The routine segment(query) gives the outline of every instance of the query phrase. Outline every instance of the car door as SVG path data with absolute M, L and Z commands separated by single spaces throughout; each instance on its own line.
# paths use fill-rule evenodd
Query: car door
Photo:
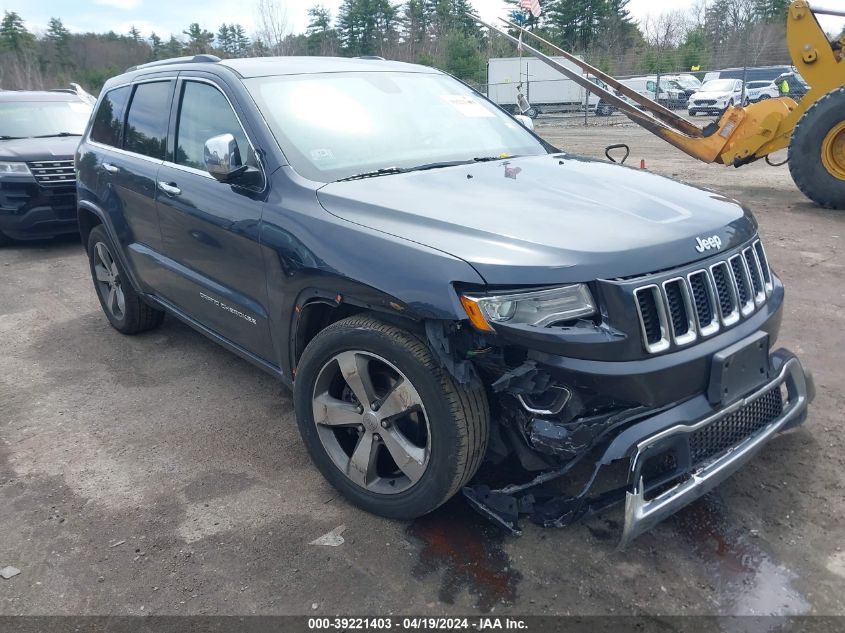
M 232 134 L 237 142 L 243 163 L 261 169 L 257 156 L 232 103 L 220 86 L 206 79 L 186 78 L 179 81 L 174 100 L 168 158 L 158 173 L 158 213 L 164 252 L 169 264 L 159 291 L 169 302 L 205 327 L 240 347 L 266 360 L 270 344 L 265 273 L 258 239 L 266 179 L 258 186 L 247 187 L 218 182 L 205 169 L 204 152 L 206 140 L 219 135 Z
M 165 156 L 170 107 L 175 81 L 171 78 L 156 78 L 137 82 L 132 87 L 132 94 L 127 108 L 121 152 L 110 157 L 101 167 L 111 173 L 112 182 L 122 204 L 123 211 L 115 225 L 130 261 L 146 291 L 155 287 L 158 272 L 157 259 L 162 248 L 161 235 L 156 205 L 158 172 Z
M 141 252 L 157 252 L 162 246 L 155 200 L 158 169 L 164 157 L 170 102 L 174 83 L 173 78 L 156 78 L 114 88 L 102 99 L 93 121 L 89 141 L 98 151 L 88 153 L 80 158 L 79 170 L 89 172 L 83 177 L 86 182 L 92 183 L 97 201 L 109 217 L 111 225 L 145 291 L 149 291 L 155 268 L 151 258 L 143 256 Z

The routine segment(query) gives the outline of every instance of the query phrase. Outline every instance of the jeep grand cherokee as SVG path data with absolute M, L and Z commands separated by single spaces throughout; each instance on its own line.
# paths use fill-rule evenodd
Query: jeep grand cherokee
M 44 238 L 78 231 L 75 194 L 74 152 L 91 113 L 91 106 L 77 95 L 62 91 L 56 92 L 0 91 L 0 244 L 15 240 Z
M 546 525 L 563 525 L 610 502 L 625 501 L 625 542 L 725 479 L 775 434 L 804 422 L 813 384 L 793 353 L 773 349 L 780 325 L 785 290 L 769 264 L 752 215 L 735 201 L 652 174 L 559 152 L 463 83 L 431 68 L 373 59 L 280 58 L 227 60 L 201 56 L 139 66 L 107 83 L 77 153 L 79 218 L 96 291 L 108 321 L 120 332 L 132 335 L 158 326 L 168 312 L 292 387 L 302 440 L 321 473 L 357 506 L 386 517 L 412 518 L 432 511 L 460 490 L 477 509 L 515 532 L 521 512 Z M 483 462 L 522 466 L 511 486 L 491 491 L 489 479 L 468 485 Z

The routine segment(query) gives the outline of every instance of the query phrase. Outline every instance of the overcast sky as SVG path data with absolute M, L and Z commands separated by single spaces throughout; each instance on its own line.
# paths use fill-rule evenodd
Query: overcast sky
M 68 28 L 76 32 L 102 32 L 110 30 L 125 34 L 134 24 L 146 37 L 153 31 L 165 37 L 172 33 L 179 35 L 190 22 L 198 22 L 205 28 L 214 32 L 221 23 L 241 23 L 251 35 L 255 29 L 257 0 L 36 0 L 0 0 L 2 10 L 16 11 L 24 18 L 30 30 L 44 30 L 50 17 L 60 17 Z M 294 32 L 303 31 L 307 23 L 307 9 L 320 1 L 335 13 L 342 0 L 278 0 L 287 6 L 289 26 Z M 650 13 L 689 7 L 694 0 L 631 0 L 629 7 L 635 17 L 640 20 Z M 493 18 L 504 13 L 502 0 L 471 0 L 484 18 Z M 842 0 L 815 0 L 814 5 L 842 8 Z M 844 20 L 828 20 L 824 25 L 828 30 L 838 32 L 842 27 Z

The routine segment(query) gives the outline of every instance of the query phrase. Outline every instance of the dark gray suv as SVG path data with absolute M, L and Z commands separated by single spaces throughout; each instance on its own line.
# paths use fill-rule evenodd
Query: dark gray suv
M 91 113 L 91 105 L 78 96 L 67 91 L 0 91 L 0 245 L 15 240 L 42 239 L 78 231 L 75 195 L 76 188 L 74 164 L 74 153 Z
M 107 82 L 77 154 L 79 219 L 94 283 L 106 316 L 116 329 L 130 335 L 156 327 L 168 312 L 292 387 L 302 441 L 323 475 L 356 505 L 387 517 L 410 518 L 430 512 L 461 489 L 474 508 L 515 533 L 521 513 L 544 525 L 563 525 L 612 502 L 625 502 L 625 542 L 721 481 L 759 450 L 775 434 L 803 422 L 813 386 L 795 355 L 775 348 L 785 290 L 770 268 L 752 215 L 735 201 L 652 174 L 562 153 L 460 81 L 430 68 L 375 59 L 276 58 L 227 60 L 202 56 L 143 65 Z M 492 490 L 492 482 L 519 484 Z

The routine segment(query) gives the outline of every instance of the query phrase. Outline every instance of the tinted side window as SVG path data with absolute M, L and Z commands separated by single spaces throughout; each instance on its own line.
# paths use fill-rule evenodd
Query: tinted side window
M 221 134 L 232 134 L 237 142 L 241 155 L 242 164 L 255 165 L 250 146 L 241 126 L 225 96 L 215 87 L 204 83 L 187 81 L 183 84 L 182 97 L 177 128 L 177 137 L 175 163 L 205 171 L 204 154 L 204 147 L 207 140 Z
M 109 91 L 103 98 L 95 116 L 92 126 L 91 140 L 111 146 L 119 146 L 123 127 L 123 117 L 125 110 L 125 106 L 131 90 L 131 86 L 125 86 Z
M 169 120 L 171 84 L 168 80 L 163 82 L 143 83 L 136 86 L 127 116 L 124 149 L 129 151 L 159 159 L 164 159 L 166 148 L 167 129 Z

